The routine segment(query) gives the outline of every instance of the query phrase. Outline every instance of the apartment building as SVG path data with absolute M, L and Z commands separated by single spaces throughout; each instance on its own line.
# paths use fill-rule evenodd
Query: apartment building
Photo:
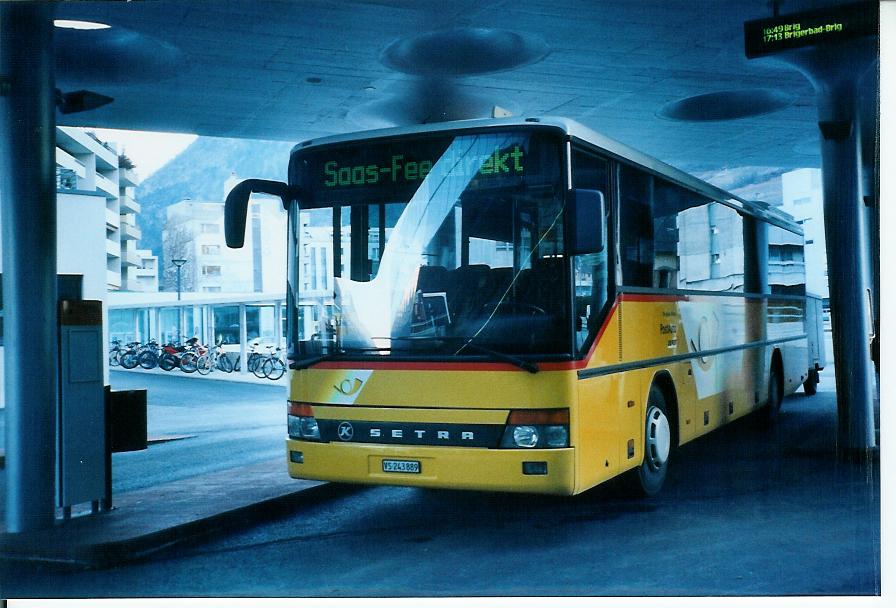
M 134 190 L 138 184 L 138 178 L 133 168 L 122 164 L 115 145 L 102 142 L 89 133 L 77 128 L 56 127 L 57 198 L 59 205 L 60 246 L 65 250 L 60 257 L 60 264 L 94 260 L 93 251 L 88 259 L 81 248 L 87 240 L 103 246 L 105 290 L 135 290 L 148 282 L 129 281 L 130 270 L 144 265 L 137 251 L 137 243 L 141 235 L 136 219 L 141 207 L 134 199 Z M 95 232 L 104 228 L 102 237 L 96 237 Z M 71 218 L 66 212 L 70 208 Z
M 807 168 L 789 172 L 782 175 L 782 194 L 783 202 L 782 209 L 793 216 L 803 227 L 805 242 L 806 277 L 806 291 L 818 295 L 827 301 L 829 297 L 826 248 L 823 213 L 823 197 L 821 169 Z
M 217 201 L 194 201 L 187 199 L 167 207 L 167 219 L 163 237 L 164 258 L 167 266 L 163 273 L 169 285 L 176 275 L 171 260 L 186 259 L 181 268 L 181 288 L 183 292 L 228 293 L 265 292 L 283 291 L 286 275 L 286 213 L 278 199 L 260 198 L 250 203 L 245 244 L 242 249 L 234 250 L 226 247 L 224 236 L 224 203 Z

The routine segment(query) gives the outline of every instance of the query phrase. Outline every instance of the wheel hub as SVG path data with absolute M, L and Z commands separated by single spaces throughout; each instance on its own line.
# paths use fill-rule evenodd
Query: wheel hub
M 671 446 L 671 432 L 668 419 L 663 411 L 655 406 L 650 406 L 647 413 L 646 436 L 646 452 L 645 457 L 652 469 L 656 470 L 662 468 L 668 459 Z

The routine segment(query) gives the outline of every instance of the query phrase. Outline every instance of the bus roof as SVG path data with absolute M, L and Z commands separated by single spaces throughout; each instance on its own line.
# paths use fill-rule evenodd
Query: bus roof
M 302 142 L 293 147 L 292 154 L 320 146 L 405 136 L 482 129 L 496 127 L 542 126 L 560 130 L 573 140 L 578 140 L 598 149 L 612 157 L 625 160 L 735 209 L 763 219 L 770 223 L 798 234 L 803 234 L 802 228 L 789 214 L 762 201 L 750 201 L 737 196 L 633 148 L 599 133 L 573 120 L 561 117 L 508 117 L 510 118 L 476 119 L 423 124 L 363 131 L 323 137 Z

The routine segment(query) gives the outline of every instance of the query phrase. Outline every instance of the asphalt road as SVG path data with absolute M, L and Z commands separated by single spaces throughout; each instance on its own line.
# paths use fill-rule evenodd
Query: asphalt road
M 149 439 L 163 439 L 146 450 L 113 454 L 113 495 L 119 493 L 205 473 L 249 464 L 282 456 L 286 419 L 286 395 L 284 386 L 250 384 L 194 378 L 173 372 L 165 375 L 118 371 L 109 372 L 112 390 L 148 388 L 147 426 Z
M 661 496 L 648 501 L 625 500 L 604 486 L 578 497 L 562 498 L 395 488 L 342 488 L 286 517 L 190 544 L 175 545 L 144 560 L 103 571 L 67 572 L 11 568 L 0 579 L 0 589 L 15 597 L 242 596 L 341 596 L 692 595 L 870 595 L 880 593 L 880 502 L 878 461 L 850 464 L 835 459 L 836 405 L 829 371 L 816 397 L 789 397 L 777 426 L 763 431 L 746 419 L 681 448 Z M 219 466 L 195 463 L 189 453 L 225 456 L 234 451 L 263 454 L 270 423 L 274 453 L 282 449 L 282 407 L 276 395 L 261 400 L 258 387 L 226 386 L 227 404 L 215 396 L 182 398 L 186 390 L 176 386 L 156 392 L 157 407 L 172 408 L 172 430 L 186 424 L 198 437 L 169 444 L 198 442 L 181 456 L 189 466 Z M 204 421 L 189 427 L 191 411 L 203 407 L 219 407 L 221 426 Z M 236 443 L 231 439 L 248 430 L 249 441 Z

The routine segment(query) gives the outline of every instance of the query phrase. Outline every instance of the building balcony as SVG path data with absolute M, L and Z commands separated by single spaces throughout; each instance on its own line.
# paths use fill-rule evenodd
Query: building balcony
M 107 270 L 107 288 L 112 289 L 120 289 L 122 285 L 121 273 L 116 271 Z
M 116 150 L 101 143 L 80 129 L 73 127 L 56 127 L 56 138 L 57 146 L 73 154 L 91 154 L 95 155 L 96 168 L 100 170 L 113 170 L 118 168 L 118 155 Z
M 103 192 L 107 195 L 107 199 L 115 199 L 119 197 L 119 190 L 117 185 L 113 181 L 98 172 L 95 176 L 95 182 L 97 189 Z
M 139 267 L 141 264 L 141 258 L 137 255 L 135 250 L 128 248 L 123 248 L 121 251 L 122 266 L 130 266 Z
M 105 212 L 106 214 L 106 224 L 107 228 L 114 229 L 118 229 L 120 226 L 120 215 L 115 211 L 111 209 L 106 208 Z
M 140 204 L 135 201 L 132 196 L 124 195 L 119 196 L 120 208 L 122 214 L 127 213 L 140 213 L 141 209 Z
M 73 171 L 78 177 L 82 179 L 86 178 L 86 168 L 79 160 L 64 150 L 57 147 L 55 151 L 56 159 L 56 164 L 60 167 Z
M 134 169 L 127 169 L 119 168 L 119 185 L 121 188 L 128 187 L 136 187 L 139 183 L 139 179 Z
M 119 241 L 106 238 L 106 248 L 107 258 L 121 258 L 121 246 Z
M 142 234 L 141 230 L 137 227 L 131 224 L 122 221 L 120 225 L 120 236 L 122 241 L 129 240 L 138 240 L 141 238 Z

